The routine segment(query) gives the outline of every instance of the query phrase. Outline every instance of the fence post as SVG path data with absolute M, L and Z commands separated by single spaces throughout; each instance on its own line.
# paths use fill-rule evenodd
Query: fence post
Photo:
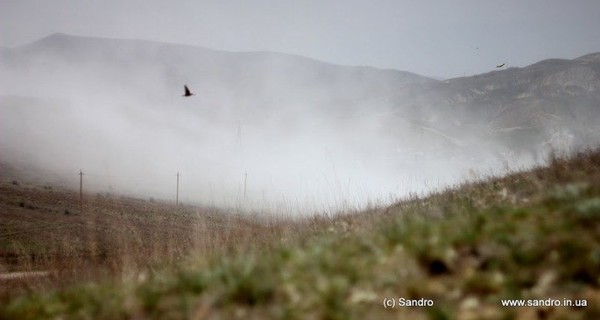
M 176 194 L 176 207 L 178 207 L 178 201 L 179 185 L 179 177 L 180 175 L 178 171 L 176 175 L 177 177 Z
M 248 174 L 246 170 L 244 178 L 244 199 L 246 199 L 247 182 L 247 176 Z
M 80 178 L 80 213 L 83 213 L 83 192 L 82 194 L 83 186 L 83 175 L 84 175 L 81 169 L 79 174 Z

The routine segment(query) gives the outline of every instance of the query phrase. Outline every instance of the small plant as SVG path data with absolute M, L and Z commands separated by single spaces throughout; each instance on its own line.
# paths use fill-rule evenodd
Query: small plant
M 588 218 L 590 223 L 594 223 L 600 216 L 600 197 L 594 197 L 596 198 L 589 199 L 581 202 L 576 205 L 576 212 L 580 214 L 581 218 Z

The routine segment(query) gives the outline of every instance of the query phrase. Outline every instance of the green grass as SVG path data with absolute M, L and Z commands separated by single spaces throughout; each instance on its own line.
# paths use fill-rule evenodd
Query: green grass
M 391 207 L 356 213 L 342 213 L 331 218 L 319 217 L 297 221 L 283 233 L 272 233 L 272 237 L 240 238 L 240 249 L 191 254 L 181 263 L 138 270 L 130 277 L 89 282 L 55 290 L 25 294 L 4 302 L 0 307 L 0 318 L 17 319 L 73 318 L 92 319 L 124 319 L 139 318 L 172 319 L 234 318 L 249 319 L 364 319 L 399 318 L 422 319 L 530 319 L 543 316 L 547 319 L 600 319 L 600 152 L 588 152 L 567 160 L 557 159 L 548 167 L 472 184 L 467 184 L 424 198 L 401 202 Z M 582 308 L 502 308 L 499 299 L 586 299 L 589 306 Z M 383 308 L 383 298 L 432 299 L 435 307 Z

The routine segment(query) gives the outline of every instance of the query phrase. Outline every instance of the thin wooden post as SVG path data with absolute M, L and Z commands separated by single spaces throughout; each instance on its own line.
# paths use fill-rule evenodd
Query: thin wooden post
M 82 194 L 83 186 L 83 179 L 82 179 L 84 174 L 83 173 L 81 169 L 79 174 L 80 178 L 80 213 L 83 213 L 83 192 Z
M 248 174 L 246 170 L 245 174 L 244 183 L 244 199 L 246 199 L 247 182 L 247 176 Z
M 177 176 L 177 180 L 176 195 L 176 207 L 178 207 L 178 201 L 179 185 L 179 177 L 180 175 L 178 171 L 176 175 Z

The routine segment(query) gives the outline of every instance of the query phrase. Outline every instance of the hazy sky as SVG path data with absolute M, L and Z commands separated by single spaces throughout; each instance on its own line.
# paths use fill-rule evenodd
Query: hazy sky
M 122 0 L 82 1 L 60 0 L 46 1 L 0 0 L 0 45 L 12 47 L 33 41 L 51 33 L 60 32 L 77 35 L 123 38 L 136 38 L 201 46 L 210 48 L 237 51 L 273 51 L 297 54 L 329 62 L 350 65 L 366 65 L 410 71 L 425 75 L 448 78 L 484 72 L 494 69 L 496 64 L 505 62 L 510 66 L 523 66 L 548 58 L 573 58 L 600 50 L 600 0 L 521 0 L 499 1 L 469 0 L 418 1 L 390 0 L 221 0 L 200 1 Z

